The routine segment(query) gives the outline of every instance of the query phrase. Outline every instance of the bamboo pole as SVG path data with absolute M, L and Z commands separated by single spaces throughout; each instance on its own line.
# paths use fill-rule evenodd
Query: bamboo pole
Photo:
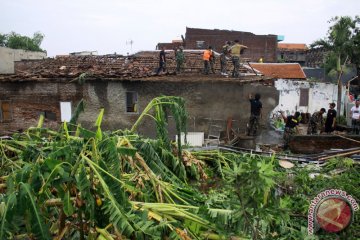
M 360 150 L 357 150 L 353 151 L 342 153 L 337 154 L 324 157 L 318 159 L 319 161 L 324 160 L 325 160 L 336 157 L 346 156 L 358 153 L 360 153 Z
M 360 141 L 358 141 L 354 139 L 346 137 L 341 135 L 335 134 L 337 136 L 341 138 L 342 138 L 358 143 L 360 143 Z

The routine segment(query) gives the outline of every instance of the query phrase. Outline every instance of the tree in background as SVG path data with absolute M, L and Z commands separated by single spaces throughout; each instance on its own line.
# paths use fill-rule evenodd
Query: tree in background
M 31 38 L 27 36 L 23 36 L 14 32 L 10 32 L 9 34 L 0 34 L 0 46 L 6 47 L 14 49 L 20 49 L 32 51 L 40 51 L 45 52 L 40 46 L 45 36 L 45 35 L 40 32 L 36 32 L 34 33 L 32 38 Z
M 330 20 L 329 23 L 332 23 L 328 31 L 327 36 L 323 39 L 318 40 L 311 44 L 311 48 L 321 47 L 329 53 L 325 59 L 324 66 L 328 74 L 332 69 L 336 69 L 337 74 L 338 94 L 337 109 L 340 114 L 341 106 L 341 92 L 342 88 L 341 77 L 343 70 L 343 66 L 349 61 L 355 60 L 356 58 L 360 57 L 358 49 L 357 52 L 358 52 L 357 56 L 352 56 L 355 51 L 354 39 L 359 35 L 359 17 L 356 16 L 354 19 L 349 16 L 344 16 L 340 17 L 335 17 Z

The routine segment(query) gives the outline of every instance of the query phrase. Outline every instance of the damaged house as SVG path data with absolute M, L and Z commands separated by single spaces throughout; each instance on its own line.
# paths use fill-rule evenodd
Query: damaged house
M 243 75 L 239 78 L 227 78 L 219 74 L 207 75 L 201 74 L 203 66 L 201 50 L 185 50 L 186 63 L 185 72 L 177 75 L 173 73 L 175 69 L 174 51 L 167 51 L 167 60 L 168 74 L 157 76 L 154 73 L 158 66 L 158 51 L 141 52 L 129 57 L 115 55 L 103 56 L 63 56 L 52 59 L 22 61 L 16 62 L 15 74 L 0 75 L 1 106 L 0 125 L 0 135 L 10 134 L 36 125 L 40 114 L 44 114 L 46 127 L 58 128 L 62 121 L 69 121 L 78 103 L 83 99 L 86 105 L 85 110 L 80 116 L 79 121 L 84 127 L 92 127 L 101 108 L 105 108 L 102 129 L 129 129 L 152 98 L 162 95 L 171 95 L 183 97 L 186 101 L 186 107 L 189 114 L 188 130 L 208 133 L 210 126 L 216 124 L 226 130 L 226 120 L 232 119 L 232 126 L 240 132 L 245 132 L 247 122 L 250 115 L 249 93 L 259 92 L 262 96 L 264 114 L 268 115 L 278 104 L 278 93 L 272 81 L 245 65 L 241 69 Z M 150 136 L 156 135 L 153 120 L 149 119 L 139 127 L 139 133 Z M 175 133 L 174 126 L 170 124 L 170 132 Z M 215 68 L 218 72 L 221 64 L 217 62 Z M 79 81 L 80 74 L 83 78 L 84 82 Z M 233 66 L 229 63 L 229 70 Z
M 174 41 L 171 43 L 160 43 L 157 45 L 157 49 L 161 49 L 161 47 L 165 47 L 165 49 L 173 49 L 176 47 L 180 46 L 179 44 L 183 45 L 185 49 L 205 49 L 209 46 L 212 46 L 215 51 L 221 52 L 222 48 L 226 41 L 233 41 L 238 38 L 240 44 L 246 45 L 248 48 L 243 55 L 244 60 L 253 61 L 257 62 L 261 58 L 266 62 L 277 62 L 277 52 L 278 36 L 273 34 L 263 35 L 257 35 L 253 33 L 249 32 L 238 31 L 232 30 L 210 29 L 206 29 L 192 28 L 186 27 L 185 39 L 182 35 L 182 41 Z
M 304 72 L 299 63 L 280 63 L 276 64 L 270 63 L 265 63 L 261 64 L 257 63 L 251 63 L 252 67 L 262 72 L 265 76 L 272 77 L 276 79 L 274 86 L 279 92 L 279 103 L 274 109 L 273 114 L 280 110 L 285 111 L 289 114 L 293 114 L 297 111 L 305 113 L 313 113 L 320 110 L 320 108 L 328 108 L 331 102 L 337 102 L 337 85 L 332 83 L 324 82 L 308 81 Z M 345 92 L 344 90 L 343 97 Z

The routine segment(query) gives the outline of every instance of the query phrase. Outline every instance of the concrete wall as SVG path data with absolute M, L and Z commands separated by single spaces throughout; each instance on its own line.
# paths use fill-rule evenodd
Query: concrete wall
M 47 57 L 46 53 L 42 52 L 36 52 L 19 49 L 12 49 L 4 47 L 0 47 L 0 74 L 13 74 L 15 70 L 14 69 L 14 62 L 17 61 L 25 60 L 38 59 L 42 59 Z
M 188 131 L 202 131 L 207 133 L 210 124 L 222 125 L 226 129 L 226 121 L 229 116 L 233 118 L 233 129 L 239 128 L 244 133 L 250 113 L 250 105 L 248 99 L 248 94 L 258 92 L 262 95 L 263 109 L 264 116 L 261 124 L 264 125 L 273 109 L 278 105 L 278 92 L 274 87 L 252 84 L 241 85 L 235 82 L 219 83 L 205 82 L 192 83 L 180 82 L 175 83 L 165 82 L 140 82 L 120 81 L 116 82 L 98 81 L 88 82 L 81 86 L 75 83 L 63 83 L 52 81 L 54 82 L 22 82 L 0 83 L 1 100 L 11 100 L 13 120 L 8 122 L 0 122 L 0 135 L 6 134 L 10 132 L 36 125 L 40 112 L 49 111 L 56 114 L 56 121 L 46 120 L 47 126 L 56 128 L 60 122 L 60 101 L 71 101 L 74 109 L 81 98 L 85 98 L 86 108 L 79 120 L 83 126 L 92 127 L 101 108 L 105 108 L 105 111 L 102 128 L 112 130 L 130 128 L 137 119 L 152 98 L 162 95 L 171 95 L 184 97 L 186 101 L 186 107 L 189 114 Z M 126 91 L 134 91 L 138 93 L 138 113 L 126 113 Z M 140 133 L 149 136 L 155 136 L 155 124 L 148 118 L 139 128 Z M 169 125 L 171 136 L 175 135 L 174 122 L 170 119 Z
M 300 81 L 279 79 L 275 82 L 275 86 L 278 91 L 279 89 L 279 105 L 274 109 L 274 113 L 280 110 L 286 111 L 288 114 L 292 114 L 296 111 L 307 113 L 307 112 L 312 114 L 313 112 L 318 111 L 322 108 L 328 109 L 329 103 L 333 102 L 337 103 L 337 85 L 329 83 L 315 82 Z M 307 106 L 299 106 L 300 102 L 300 89 L 309 89 L 309 98 Z

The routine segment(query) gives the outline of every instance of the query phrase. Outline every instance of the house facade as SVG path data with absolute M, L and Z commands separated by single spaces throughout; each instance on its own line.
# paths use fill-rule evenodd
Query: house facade
M 337 85 L 329 82 L 313 81 L 308 81 L 304 72 L 299 63 L 283 63 L 279 64 L 263 63 L 264 64 L 256 63 L 250 63 L 251 66 L 261 72 L 266 76 L 275 78 L 275 87 L 279 92 L 279 104 L 273 109 L 272 116 L 277 116 L 279 111 L 284 111 L 287 115 L 291 115 L 298 111 L 304 113 L 313 113 L 320 110 L 322 108 L 328 109 L 329 103 L 333 102 L 337 103 L 338 91 Z M 342 113 L 344 108 L 343 109 L 345 98 L 345 87 L 342 93 Z
M 307 44 L 286 43 L 278 43 L 277 50 L 277 58 L 279 62 L 294 63 L 298 63 L 302 66 L 304 66 L 306 62 L 306 57 L 308 49 L 309 48 L 305 45 Z
M 233 120 L 233 127 L 244 133 L 250 114 L 250 105 L 247 98 L 249 93 L 261 92 L 264 109 L 264 115 L 269 115 L 273 108 L 278 105 L 278 93 L 270 80 L 254 74 L 238 78 L 228 78 L 220 75 L 203 75 L 193 71 L 187 71 L 179 75 L 172 75 L 173 60 L 169 58 L 169 73 L 159 76 L 153 74 L 158 65 L 157 51 L 152 54 L 146 53 L 143 57 L 139 55 L 129 59 L 122 57 L 86 56 L 71 56 L 55 59 L 47 59 L 36 63 L 32 62 L 17 64 L 21 70 L 17 74 L 0 76 L 1 106 L 0 135 L 10 134 L 36 125 L 40 114 L 45 114 L 45 126 L 57 129 L 62 121 L 69 120 L 79 102 L 84 98 L 85 106 L 85 111 L 80 114 L 79 121 L 83 126 L 92 128 L 101 108 L 105 109 L 102 126 L 103 130 L 112 130 L 130 128 L 150 101 L 155 97 L 162 95 L 170 95 L 183 97 L 186 102 L 186 107 L 189 114 L 188 127 L 189 131 L 208 132 L 209 126 L 214 123 L 226 129 L 226 122 L 229 117 Z M 141 135 L 155 136 L 155 126 L 153 120 L 149 118 L 143 122 L 138 130 Z M 175 127 L 170 117 L 169 133 L 175 135 Z M 87 76 L 84 82 L 79 82 L 79 76 L 85 72 Z M 195 67 L 197 65 L 196 53 L 192 53 Z M 201 53 L 198 57 L 201 64 Z

